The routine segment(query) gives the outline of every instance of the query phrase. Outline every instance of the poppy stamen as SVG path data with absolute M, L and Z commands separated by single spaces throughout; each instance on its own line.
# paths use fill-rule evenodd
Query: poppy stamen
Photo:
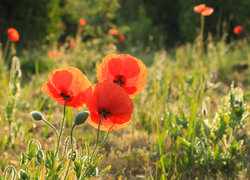
M 120 76 L 116 76 L 113 82 L 118 84 L 119 86 L 123 86 L 121 85 L 125 84 L 125 78 L 123 76 L 119 75 Z
M 110 115 L 112 113 L 108 111 L 105 111 L 104 109 L 100 111 L 98 111 L 98 114 L 103 115 L 104 118 L 106 118 L 106 115 Z
M 63 93 L 60 93 L 61 96 L 66 100 L 70 101 L 70 96 Z

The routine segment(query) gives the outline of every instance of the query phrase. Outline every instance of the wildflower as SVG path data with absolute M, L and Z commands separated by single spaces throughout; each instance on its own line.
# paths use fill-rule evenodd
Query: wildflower
M 210 16 L 214 11 L 214 9 L 210 7 L 206 7 L 201 13 L 201 15 L 206 16 Z
M 87 78 L 79 69 L 72 67 L 64 67 L 66 68 L 62 68 L 54 70 L 49 77 L 48 82 L 45 82 L 42 87 L 42 91 L 61 104 L 64 105 L 66 100 L 66 106 L 70 106 L 76 108 L 80 108 L 85 102 L 84 97 L 83 99 L 84 90 L 91 86 L 90 82 Z
M 206 5 L 205 4 L 201 4 L 199 5 L 198 5 L 194 7 L 194 11 L 197 13 L 201 13 L 206 7 Z
M 107 82 L 102 82 L 96 84 L 85 91 L 86 105 L 90 113 L 90 115 L 88 119 L 88 123 L 93 127 L 98 128 L 98 125 L 101 115 L 102 117 L 100 124 L 100 130 L 107 131 L 113 129 L 118 130 L 127 126 L 130 121 L 133 108 L 133 104 L 131 100 L 124 90 L 124 89 L 113 83 Z
M 8 38 L 13 42 L 15 42 L 19 40 L 19 34 L 17 30 L 13 28 L 9 28 L 7 32 L 8 32 Z
M 61 57 L 60 53 L 54 52 L 55 51 L 50 51 L 48 54 L 49 56 L 57 58 L 59 61 L 61 58 Z
M 146 82 L 147 75 L 146 68 L 142 61 L 132 56 L 128 55 L 121 54 L 121 55 L 114 54 L 110 54 L 103 58 L 103 61 L 98 65 L 97 70 L 97 77 L 99 82 L 112 82 L 117 84 L 124 88 L 124 89 L 130 97 L 133 97 L 138 94 L 144 89 Z
M 74 47 L 76 45 L 75 41 L 71 40 L 69 43 L 71 47 Z
M 49 56 L 54 57 L 56 56 L 56 52 L 50 51 L 48 54 Z
M 238 35 L 241 34 L 241 33 L 243 29 L 243 27 L 241 26 L 235 26 L 233 30 L 234 34 Z
M 123 35 L 119 35 L 119 41 L 121 42 L 125 40 L 125 36 Z
M 60 54 L 61 53 L 57 53 L 56 52 L 55 57 L 59 60 L 62 58 Z
M 115 29 L 110 29 L 109 32 L 109 34 L 113 35 L 117 35 L 118 33 L 119 32 Z
M 85 26 L 86 25 L 86 21 L 82 19 L 79 19 L 78 22 L 80 26 Z

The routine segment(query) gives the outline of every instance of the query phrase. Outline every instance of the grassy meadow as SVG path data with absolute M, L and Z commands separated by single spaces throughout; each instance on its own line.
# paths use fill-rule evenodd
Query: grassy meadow
M 0 95 L 1 99 L 0 144 L 1 151 L 0 156 L 0 175 L 7 165 L 13 165 L 17 170 L 25 168 L 20 162 L 21 152 L 26 153 L 29 141 L 35 138 L 40 141 L 43 149 L 50 150 L 55 144 L 55 134 L 46 124 L 40 121 L 34 121 L 30 116 L 31 111 L 40 111 L 55 128 L 59 129 L 63 107 L 41 91 L 42 84 L 47 80 L 48 76 L 53 69 L 70 66 L 80 68 L 88 77 L 92 83 L 96 83 L 96 66 L 105 55 L 112 53 L 130 53 L 139 58 L 147 65 L 147 85 L 140 95 L 133 99 L 134 106 L 132 120 L 126 128 L 118 131 L 111 131 L 110 136 L 102 151 L 104 159 L 99 166 L 100 170 L 111 164 L 111 169 L 101 178 L 106 179 L 183 179 L 190 178 L 207 179 L 216 178 L 247 179 L 249 175 L 249 112 L 250 86 L 250 72 L 248 68 L 250 60 L 250 44 L 244 39 L 226 44 L 223 40 L 216 42 L 209 39 L 204 50 L 199 49 L 196 43 L 183 45 L 169 51 L 165 50 L 142 52 L 135 54 L 131 52 L 120 52 L 115 44 L 109 44 L 101 45 L 95 40 L 77 44 L 74 48 L 66 49 L 59 49 L 62 58 L 58 59 L 48 56 L 45 50 L 33 52 L 27 52 L 27 56 L 19 58 L 14 56 L 11 60 L 12 64 L 9 68 L 1 58 L 1 79 L 0 84 L 1 88 Z M 86 153 L 85 145 L 86 141 L 91 148 L 95 143 L 96 134 L 97 130 L 85 123 L 75 129 L 75 137 L 79 155 Z M 67 106 L 66 111 L 66 121 L 62 141 L 69 135 L 74 117 L 78 110 Z M 33 178 L 37 175 L 41 178 L 44 168 L 32 158 L 29 172 Z M 39 53 L 40 59 L 34 59 L 23 66 L 33 66 L 34 73 L 23 71 L 20 62 L 32 57 L 33 53 Z M 74 171 L 70 169 L 73 178 Z M 64 150 L 60 149 L 59 154 Z

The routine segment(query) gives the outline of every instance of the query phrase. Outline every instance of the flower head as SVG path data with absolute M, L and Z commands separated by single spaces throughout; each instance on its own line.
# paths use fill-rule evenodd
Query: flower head
M 48 54 L 49 56 L 57 58 L 59 60 L 62 58 L 60 54 L 60 53 L 52 51 L 51 50 Z
M 235 26 L 233 30 L 234 34 L 238 35 L 241 34 L 241 33 L 243 29 L 243 27 L 241 26 Z
M 63 68 L 57 69 L 52 72 L 49 77 L 48 82 L 45 82 L 42 87 L 42 91 L 48 95 L 56 101 L 63 105 L 65 104 L 65 100 L 67 100 L 66 102 L 66 106 L 70 106 L 76 108 L 80 108 L 85 103 L 85 99 L 83 98 L 84 90 L 91 86 L 90 82 L 87 78 L 79 69 L 72 67 L 67 67 Z
M 79 19 L 78 22 L 80 26 L 85 26 L 86 25 L 86 21 L 82 19 Z
M 146 67 L 141 60 L 138 59 L 132 56 L 128 55 L 121 54 L 121 55 L 114 54 L 110 54 L 103 58 L 103 61 L 98 65 L 97 70 L 97 77 L 99 82 L 112 82 L 117 84 L 124 88 L 127 93 L 130 97 L 133 97 L 141 92 L 144 88 L 146 84 L 146 80 L 147 76 Z
M 117 35 L 118 33 L 119 32 L 115 29 L 110 29 L 109 32 L 109 34 L 113 35 Z
M 104 130 L 107 131 L 113 129 L 118 130 L 127 126 L 130 121 L 133 108 L 133 104 L 131 100 L 127 94 L 124 89 L 113 83 L 106 82 L 102 82 L 94 85 L 87 89 L 85 92 L 86 105 L 90 113 L 90 115 L 88 119 L 88 123 L 93 127 L 98 128 L 98 125 L 101 115 L 102 117 L 100 124 L 100 130 Z
M 206 7 L 206 5 L 205 4 L 201 4 L 199 5 L 198 5 L 194 7 L 194 11 L 197 13 L 201 13 Z
M 9 28 L 7 32 L 8 32 L 8 38 L 13 42 L 15 42 L 19 40 L 19 34 L 17 30 L 13 28 Z
M 123 35 L 119 35 L 119 41 L 121 42 L 125 40 L 125 36 Z
M 201 15 L 206 16 L 210 16 L 214 11 L 214 9 L 210 7 L 206 7 L 201 13 Z
M 69 42 L 69 43 L 71 47 L 74 47 L 76 44 L 76 42 L 72 40 Z

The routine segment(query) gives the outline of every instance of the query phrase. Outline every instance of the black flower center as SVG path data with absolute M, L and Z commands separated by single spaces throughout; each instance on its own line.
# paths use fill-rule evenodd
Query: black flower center
M 68 95 L 64 93 L 60 93 L 60 94 L 65 100 L 70 101 L 71 100 L 70 95 Z
M 126 78 L 125 77 L 121 75 L 117 75 L 117 77 L 116 75 L 113 81 L 115 83 L 121 86 L 123 86 L 125 84 L 126 80 Z
M 109 111 L 107 111 L 103 109 L 99 111 L 98 112 L 99 115 L 103 115 L 104 118 L 106 118 L 106 115 L 110 115 L 112 113 Z

